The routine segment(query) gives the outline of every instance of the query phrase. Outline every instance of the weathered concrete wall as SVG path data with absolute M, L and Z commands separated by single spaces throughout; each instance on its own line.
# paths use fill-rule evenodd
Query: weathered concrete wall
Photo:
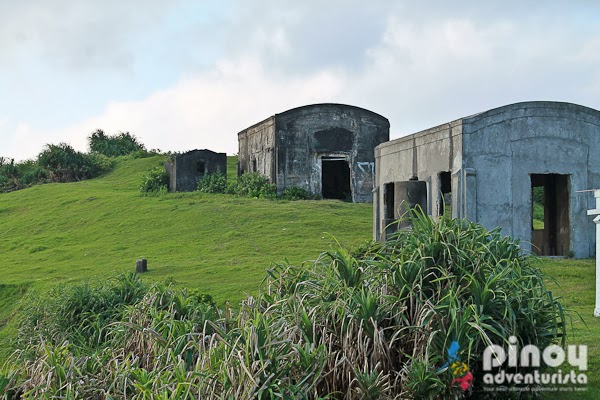
M 173 161 L 165 163 L 165 168 L 169 176 L 169 190 L 175 192 L 192 191 L 196 190 L 198 182 L 204 175 L 213 174 L 219 171 L 227 175 L 227 161 L 225 153 L 218 153 L 208 150 L 193 150 L 182 154 L 176 155 Z
M 358 107 L 338 104 L 318 104 L 296 108 L 276 115 L 246 129 L 238 134 L 239 146 L 239 173 L 256 171 L 266 176 L 277 185 L 278 193 L 282 193 L 286 187 L 297 186 L 317 195 L 322 193 L 323 160 L 343 160 L 347 162 L 350 170 L 350 186 L 353 202 L 371 202 L 374 182 L 374 148 L 379 144 L 389 140 L 389 121 L 380 115 Z
M 452 193 L 459 193 L 459 179 L 461 178 L 462 132 L 461 120 L 453 122 L 436 127 L 405 137 L 382 144 L 375 148 L 375 157 L 376 177 L 374 199 L 374 237 L 379 238 L 386 225 L 385 211 L 386 206 L 384 189 L 386 184 L 398 182 L 405 182 L 415 178 L 427 183 L 427 213 L 437 217 L 441 199 L 440 183 L 438 177 L 441 172 L 450 172 L 452 177 Z M 452 196 L 452 214 L 456 217 L 462 217 L 462 210 L 461 196 Z
M 258 172 L 269 178 L 272 183 L 276 183 L 275 164 L 274 156 L 275 152 L 275 117 L 273 116 L 238 133 L 239 148 L 238 161 L 238 175 L 245 172 Z
M 527 102 L 508 105 L 380 145 L 376 149 L 376 187 L 374 199 L 374 238 L 379 239 L 385 227 L 386 215 L 386 184 L 407 180 L 415 176 L 428 183 L 428 214 L 436 216 L 439 208 L 436 202 L 440 190 L 438 172 L 446 171 L 451 172 L 452 215 L 478 222 L 490 230 L 499 226 L 504 234 L 520 240 L 524 250 L 530 251 L 532 238 L 539 242 L 548 243 L 548 232 L 541 233 L 532 230 L 532 174 L 550 181 L 559 182 L 555 188 L 562 200 L 557 200 L 556 208 L 569 208 L 556 210 L 557 231 L 552 234 L 558 237 L 556 246 L 558 253 L 566 255 L 572 252 L 577 258 L 594 256 L 595 233 L 594 225 L 586 214 L 586 210 L 594 207 L 594 198 L 588 193 L 576 193 L 577 190 L 600 188 L 600 111 L 572 104 L 555 102 Z
M 389 140 L 389 121 L 380 115 L 358 107 L 338 104 L 318 104 L 293 109 L 276 115 L 276 158 L 277 184 L 279 193 L 287 186 L 299 186 L 312 193 L 322 193 L 322 164 L 324 158 L 331 157 L 347 161 L 350 168 L 350 177 L 353 202 L 371 202 L 374 182 L 374 147 Z
M 522 241 L 522 248 L 529 251 L 532 235 L 531 174 L 557 174 L 569 176 L 569 195 L 570 249 L 563 249 L 563 255 L 573 250 L 575 257 L 591 257 L 594 253 L 594 225 L 586 214 L 586 209 L 593 207 L 593 197 L 575 191 L 579 190 L 600 187 L 600 111 L 572 104 L 553 102 L 529 102 L 509 105 L 463 119 L 463 164 L 472 168 L 476 177 L 475 203 L 468 206 L 474 210 L 475 219 L 487 228 L 501 227 L 504 233 Z

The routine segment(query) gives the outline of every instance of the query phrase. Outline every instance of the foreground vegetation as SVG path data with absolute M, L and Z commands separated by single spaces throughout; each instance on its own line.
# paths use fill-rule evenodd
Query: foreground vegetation
M 317 260 L 297 265 L 284 263 L 273 266 L 258 296 L 245 299 L 239 311 L 217 309 L 209 296 L 160 284 L 148 289 L 134 276 L 125 276 L 110 285 L 63 288 L 27 301 L 20 327 L 21 346 L 0 377 L 6 395 L 27 398 L 233 399 L 318 398 L 376 399 L 393 398 L 462 398 L 472 393 L 477 399 L 495 395 L 482 391 L 482 382 L 473 382 L 473 375 L 479 375 L 485 346 L 506 343 L 508 336 L 515 335 L 521 344 L 537 344 L 541 349 L 564 338 L 565 322 L 560 303 L 544 287 L 543 276 L 510 240 L 466 221 L 446 220 L 437 223 L 422 214 L 414 218 L 412 232 L 403 231 L 388 243 L 364 246 L 354 253 L 338 248 L 322 254 Z
M 97 310 L 90 314 L 85 326 L 97 326 L 103 321 L 111 321 L 100 335 L 103 346 L 110 342 L 110 349 L 119 349 L 117 325 L 124 332 L 132 333 L 132 339 L 152 336 L 150 329 L 137 334 L 125 311 L 142 307 L 148 310 L 156 308 L 145 323 L 171 330 L 168 307 L 178 307 L 175 303 L 157 305 L 151 297 L 176 298 L 194 313 L 196 308 L 211 310 L 208 318 L 218 327 L 220 321 L 230 321 L 229 329 L 238 329 L 254 320 L 248 314 L 265 304 L 263 297 L 239 307 L 239 302 L 248 294 L 255 295 L 270 263 L 287 258 L 290 263 L 272 267 L 274 276 L 286 277 L 299 271 L 310 271 L 315 263 L 300 264 L 304 260 L 317 259 L 320 251 L 335 246 L 334 233 L 344 248 L 355 248 L 370 238 L 372 211 L 370 205 L 327 201 L 286 202 L 200 193 L 166 194 L 154 197 L 144 197 L 139 194 L 140 178 L 151 168 L 164 162 L 162 156 L 138 160 L 130 156 L 115 159 L 113 172 L 101 178 L 68 184 L 51 184 L 0 195 L 0 268 L 0 322 L 3 358 L 7 357 L 18 336 L 32 339 L 35 335 L 18 334 L 16 306 L 25 295 L 24 304 L 33 304 L 30 292 L 56 294 L 54 287 L 60 283 L 65 295 L 80 288 L 98 288 L 97 283 L 118 272 L 133 271 L 135 258 L 148 257 L 150 271 L 143 275 L 143 290 L 126 302 L 119 302 L 116 294 L 111 303 L 120 312 L 92 320 Z M 589 344 L 589 392 L 574 394 L 543 394 L 549 398 L 570 398 L 593 399 L 600 397 L 600 348 L 596 339 L 600 333 L 598 320 L 590 317 L 594 302 L 594 262 L 587 260 L 542 260 L 541 268 L 560 283 L 560 287 L 549 277 L 547 283 L 568 308 L 581 313 L 585 323 L 573 313 L 573 324 L 568 326 L 569 344 Z M 107 365 L 114 355 L 112 350 L 99 351 L 93 341 L 70 339 L 68 345 L 57 338 L 49 340 L 46 334 L 44 341 L 18 344 L 29 349 L 19 356 L 29 356 L 29 372 L 39 358 L 38 368 L 57 360 L 66 368 L 53 370 L 53 374 L 75 374 L 88 367 L 82 362 L 89 360 L 89 371 L 94 371 L 94 362 Z M 0 384 L 20 385 L 23 369 L 16 375 L 5 369 Z M 280 293 L 276 282 L 265 282 L 261 296 Z M 324 268 L 332 263 L 337 250 L 320 258 L 315 268 Z M 159 354 L 175 344 L 168 337 L 162 341 L 155 335 L 155 342 L 167 347 L 146 354 Z M 146 376 L 140 375 L 137 388 L 148 387 L 158 372 Z M 362 263 L 374 249 L 363 247 L 362 251 L 350 255 Z M 229 157 L 229 179 L 235 179 L 235 158 Z M 214 308 L 203 293 L 212 294 L 218 309 Z M 132 375 L 122 374 L 118 378 L 131 383 Z M 153 287 L 153 282 L 172 282 Z M 101 377 L 90 374 L 90 382 Z M 89 332 L 79 338 L 95 337 Z M 70 327 L 82 324 L 71 321 Z M 108 286 L 98 292 L 110 291 Z M 113 374 L 115 387 L 119 383 Z

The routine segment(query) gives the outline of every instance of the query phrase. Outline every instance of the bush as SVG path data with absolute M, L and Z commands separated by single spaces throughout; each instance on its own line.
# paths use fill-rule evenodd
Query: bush
M 168 191 L 169 177 L 163 166 L 157 166 L 152 169 L 143 177 L 140 189 L 141 194 L 155 194 L 164 193 Z
M 240 196 L 258 198 L 263 198 L 274 199 L 277 195 L 276 185 L 270 184 L 268 178 L 257 172 L 253 172 L 251 173 L 245 173 L 238 177 L 237 181 L 228 187 L 228 192 Z
M 144 145 L 139 142 L 136 137 L 128 132 L 121 132 L 112 136 L 107 136 L 103 130 L 99 129 L 90 135 L 88 139 L 89 147 L 91 152 L 94 153 L 102 154 L 108 157 L 114 157 L 128 155 L 133 153 L 137 154 L 138 158 L 144 158 L 140 155 L 147 156 L 149 154 L 145 149 Z
M 135 274 L 124 274 L 96 285 L 86 283 L 78 285 L 61 285 L 44 294 L 31 293 L 24 301 L 19 327 L 19 337 L 21 341 L 21 346 L 25 346 L 42 341 L 46 344 L 59 345 L 67 341 L 75 346 L 83 349 L 96 347 L 106 341 L 106 327 L 120 319 L 125 306 L 134 304 L 142 298 L 148 289 Z
M 224 174 L 220 172 L 215 173 L 206 175 L 199 180 L 198 185 L 198 191 L 205 193 L 225 193 L 227 190 L 227 178 Z
M 5 368 L 5 391 L 27 392 L 35 398 L 93 398 L 109 391 L 112 398 L 245 399 L 302 398 L 422 399 L 506 397 L 506 392 L 485 392 L 481 387 L 481 363 L 484 349 L 491 343 L 503 345 L 512 334 L 518 338 L 520 347 L 530 343 L 542 348 L 565 339 L 565 319 L 560 303 L 544 285 L 545 276 L 532 264 L 536 260 L 523 254 L 516 242 L 468 221 L 445 219 L 437 221 L 420 214 L 412 215 L 412 230 L 400 231 L 386 243 L 364 245 L 356 252 L 336 248 L 303 265 L 277 264 L 269 271 L 258 298 L 248 297 L 236 311 L 219 312 L 210 298 L 197 291 L 175 290 L 172 286 L 156 285 L 130 307 L 105 295 L 107 307 L 89 289 L 66 290 L 57 303 L 33 302 L 34 307 L 27 310 L 26 337 L 41 336 L 41 343 L 31 342 L 22 354 L 17 352 L 11 368 Z M 119 320 L 107 313 L 106 336 L 88 326 L 101 326 L 95 316 L 116 307 Z M 87 342 L 77 339 L 81 337 L 102 338 L 107 347 L 79 354 Z M 459 373 L 475 374 L 475 387 L 467 390 L 455 382 Z M 450 348 L 464 365 L 448 366 Z M 59 338 L 70 342 L 62 345 Z
M 316 200 L 320 198 L 318 195 L 314 195 L 310 193 L 304 189 L 296 186 L 291 186 L 286 188 L 285 188 L 280 198 L 286 200 L 296 201 L 297 200 Z
M 37 164 L 46 171 L 49 182 L 73 182 L 96 177 L 106 172 L 112 168 L 112 162 L 104 156 L 96 154 L 86 154 L 76 151 L 69 145 L 65 143 L 61 143 L 57 145 L 48 144 L 46 148 L 38 157 Z

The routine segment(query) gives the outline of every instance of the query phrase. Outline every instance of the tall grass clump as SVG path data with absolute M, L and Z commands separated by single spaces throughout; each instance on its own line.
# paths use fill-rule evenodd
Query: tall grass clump
M 267 198 L 271 199 L 276 198 L 277 194 L 276 185 L 270 183 L 267 177 L 264 176 L 257 172 L 250 173 L 245 173 L 239 176 L 236 182 L 232 182 L 227 191 L 231 194 L 245 197 L 260 198 Z
M 106 336 L 106 328 L 112 323 L 120 319 L 125 306 L 137 303 L 144 295 L 149 288 L 134 274 L 121 274 L 104 282 L 96 284 L 85 283 L 78 285 L 63 285 L 57 286 L 44 293 L 32 292 L 22 301 L 22 310 L 19 331 L 20 346 L 25 347 L 30 344 L 40 342 L 50 345 L 59 345 L 67 342 L 79 348 L 86 349 L 95 347 L 104 343 Z
M 227 178 L 225 174 L 219 171 L 212 174 L 208 174 L 200 179 L 198 183 L 198 191 L 204 193 L 225 193 L 228 187 L 227 182 Z
M 498 230 L 488 231 L 473 222 L 447 219 L 436 221 L 418 213 L 412 217 L 412 229 L 400 231 L 385 243 L 369 243 L 354 251 L 334 247 L 316 259 L 296 266 L 288 263 L 275 264 L 269 270 L 257 297 L 246 298 L 237 311 L 217 309 L 209 298 L 167 285 L 154 285 L 135 303 L 121 307 L 118 319 L 105 326 L 101 345 L 95 347 L 73 339 L 77 334 L 54 334 L 55 322 L 30 324 L 42 339 L 29 342 L 0 373 L 4 393 L 20 393 L 24 398 L 57 397 L 155 399 L 384 399 L 506 398 L 507 392 L 484 392 L 482 385 L 482 354 L 489 344 L 506 345 L 510 336 L 518 337 L 519 345 L 534 344 L 541 348 L 565 339 L 565 318 L 560 304 L 544 286 L 544 276 L 535 266 L 535 260 L 523 254 L 515 241 L 501 236 Z M 459 364 L 449 363 L 449 353 Z M 89 324 L 79 322 L 81 332 Z
M 108 157 L 115 157 L 127 155 L 135 153 L 139 155 L 146 153 L 150 154 L 146 150 L 144 145 L 133 135 L 128 132 L 122 132 L 112 135 L 106 135 L 104 131 L 99 128 L 88 137 L 88 144 L 91 152 L 104 155 Z
M 168 192 L 169 178 L 168 174 L 163 166 L 156 166 L 149 170 L 142 178 L 140 186 L 140 193 L 146 195 L 155 195 Z

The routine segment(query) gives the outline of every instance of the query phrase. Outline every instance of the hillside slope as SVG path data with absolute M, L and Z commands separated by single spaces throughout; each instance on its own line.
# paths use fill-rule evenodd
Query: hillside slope
M 286 258 L 293 263 L 313 258 L 334 243 L 333 235 L 345 245 L 357 245 L 371 237 L 371 204 L 353 204 L 336 201 L 310 201 L 288 202 L 195 193 L 177 193 L 156 197 L 142 197 L 137 188 L 145 171 L 162 162 L 161 156 L 146 159 L 120 159 L 113 172 L 102 178 L 69 184 L 49 184 L 0 195 L 0 284 L 8 285 L 13 290 L 24 285 L 37 287 L 58 282 L 108 277 L 117 272 L 134 271 L 135 258 L 146 257 L 150 271 L 144 279 L 159 280 L 171 278 L 177 283 L 198 288 L 213 295 L 218 302 L 236 302 L 247 293 L 254 293 L 270 263 Z M 230 169 L 235 168 L 235 159 L 230 158 Z

